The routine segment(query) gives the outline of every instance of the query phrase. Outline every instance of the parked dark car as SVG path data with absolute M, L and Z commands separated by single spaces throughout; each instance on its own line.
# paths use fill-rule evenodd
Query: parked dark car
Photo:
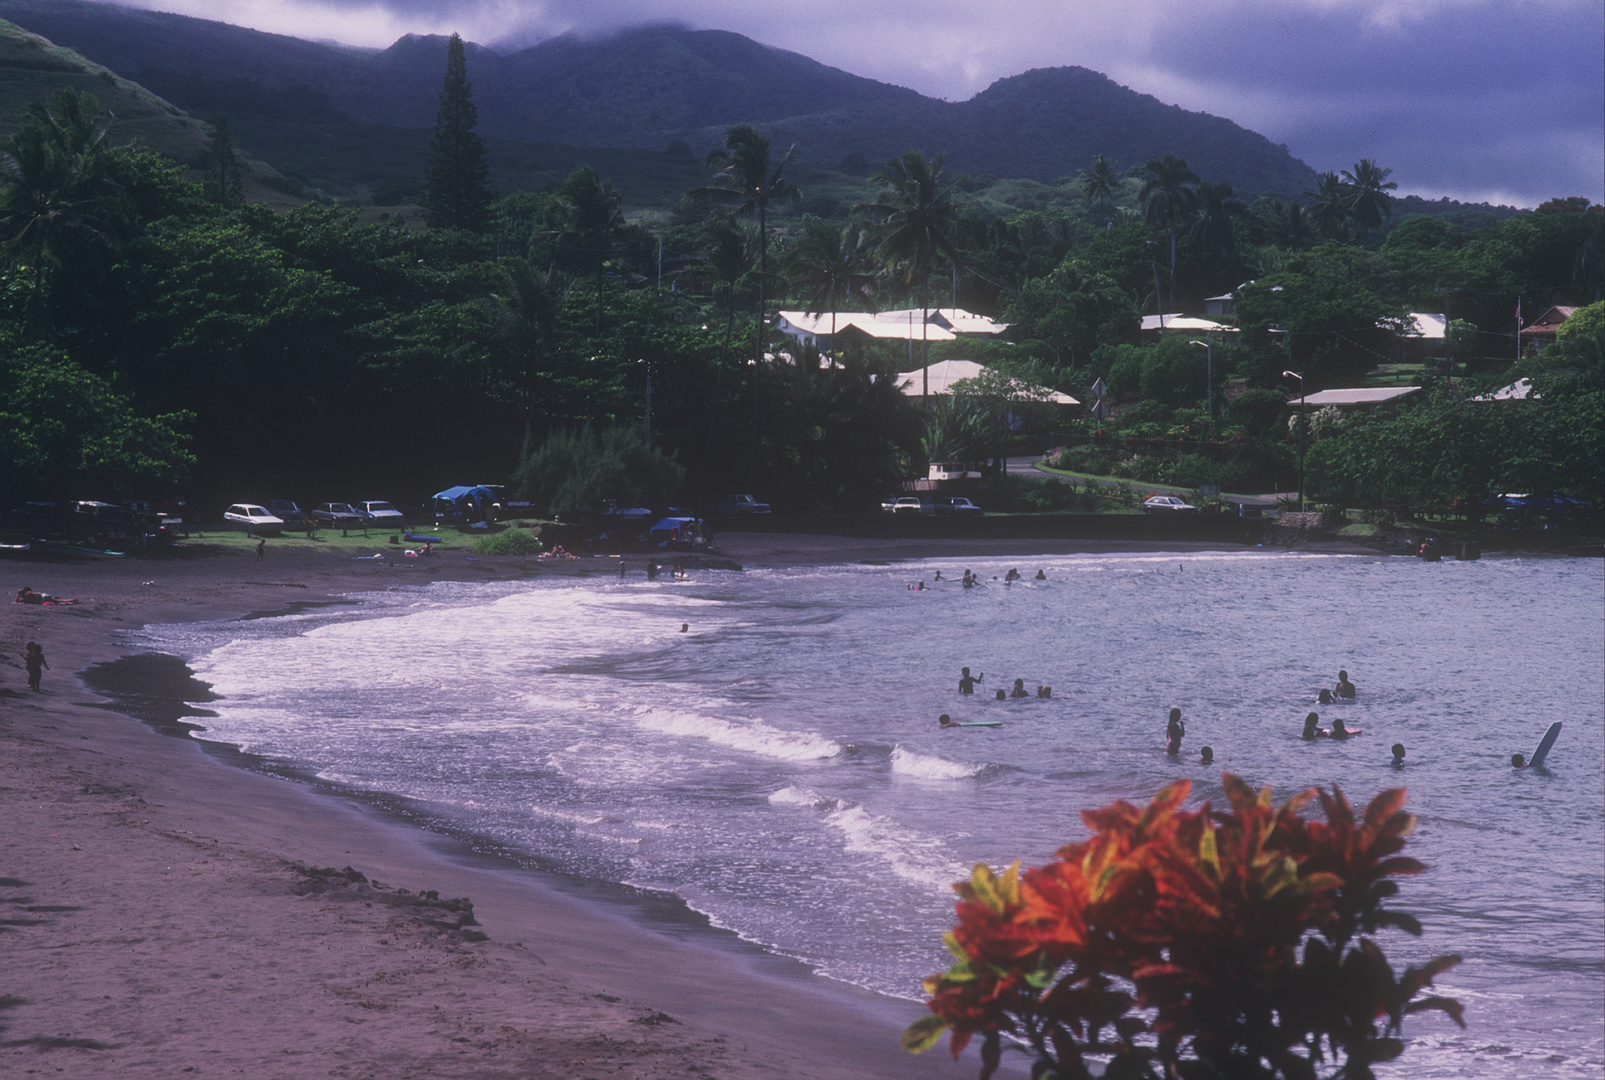
M 983 512 L 982 508 L 966 497 L 948 496 L 939 496 L 934 501 L 934 513 L 939 516 L 981 516 Z
M 309 530 L 317 527 L 318 522 L 311 514 L 301 509 L 293 500 L 281 499 L 270 499 L 265 502 L 266 508 L 283 521 L 285 530 Z
M 771 511 L 770 505 L 756 500 L 749 494 L 733 494 L 727 496 L 714 506 L 714 515 L 727 517 L 758 515 L 768 515 Z
M 336 528 L 362 527 L 368 523 L 368 519 L 351 504 L 328 502 L 320 505 L 311 512 L 311 516 L 322 526 Z

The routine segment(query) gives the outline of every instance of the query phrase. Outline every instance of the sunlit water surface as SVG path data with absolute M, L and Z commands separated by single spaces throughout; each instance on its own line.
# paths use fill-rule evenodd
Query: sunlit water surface
M 1409 1024 L 1410 1048 L 1392 1076 L 1596 1078 L 1605 1066 L 1605 570 L 1598 561 L 1500 558 L 1468 563 L 1232 552 L 1228 554 L 1042 557 L 1020 565 L 1027 580 L 1005 587 L 999 560 L 705 574 L 686 583 L 578 579 L 438 586 L 370 595 L 360 607 L 248 622 L 151 628 L 139 643 L 184 656 L 222 697 L 204 735 L 359 789 L 406 797 L 456 828 L 572 874 L 674 893 L 721 925 L 840 979 L 914 998 L 920 977 L 946 965 L 939 937 L 951 920 L 951 885 L 975 862 L 1037 864 L 1085 833 L 1078 811 L 1119 798 L 1141 801 L 1176 776 L 1219 803 L 1221 767 L 1283 794 L 1336 782 L 1355 802 L 1402 783 L 1420 820 L 1411 851 L 1430 866 L 1396 901 L 1426 924 L 1421 940 L 1395 933 L 1383 942 L 1396 967 L 1450 951 L 1466 957 L 1439 985 L 1468 1004 L 1466 1032 L 1432 1014 Z M 1359 701 L 1322 712 L 1365 732 L 1347 743 L 1300 741 L 1301 719 L 1342 666 L 1359 687 Z M 1530 751 L 1553 720 L 1567 725 L 1545 771 L 1512 771 L 1510 754 Z M 1187 716 L 1186 752 L 1171 759 L 1162 750 L 1166 711 L 1174 704 Z M 990 701 L 1016 678 L 1054 688 L 1051 701 Z M 937 713 L 1004 722 L 1002 728 L 937 729 Z M 962 665 L 985 673 L 984 695 L 957 697 Z M 958 577 L 967 564 L 985 580 L 973 591 L 933 579 Z M 1393 770 L 1388 745 L 1406 744 L 1407 766 Z M 1214 748 L 1216 767 L 1197 764 L 1201 745 Z

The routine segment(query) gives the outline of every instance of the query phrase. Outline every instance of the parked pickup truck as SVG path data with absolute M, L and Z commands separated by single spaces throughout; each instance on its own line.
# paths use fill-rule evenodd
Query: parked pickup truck
M 931 503 L 917 496 L 904 496 L 896 499 L 889 511 L 895 515 L 932 514 L 933 508 Z
M 733 494 L 727 496 L 714 506 L 715 515 L 725 517 L 759 515 L 768 515 L 771 511 L 770 504 L 758 502 L 750 494 Z

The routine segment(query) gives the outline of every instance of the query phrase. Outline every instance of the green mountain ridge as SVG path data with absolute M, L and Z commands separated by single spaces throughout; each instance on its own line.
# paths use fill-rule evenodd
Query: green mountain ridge
M 1082 68 L 1039 69 L 999 81 L 966 102 L 946 102 L 849 73 L 730 32 L 651 25 L 595 41 L 565 35 L 507 54 L 472 46 L 467 57 L 483 136 L 509 141 L 658 151 L 682 141 L 700 156 L 732 123 L 751 122 L 767 127 L 780 143 L 797 143 L 800 161 L 826 169 L 855 153 L 874 163 L 909 147 L 946 154 L 955 171 L 1049 181 L 1075 173 L 1101 152 L 1123 169 L 1168 152 L 1184 157 L 1206 178 L 1231 182 L 1240 192 L 1295 194 L 1313 187 L 1315 173 L 1283 147 L 1228 120 L 1165 104 Z M 426 130 L 433 122 L 446 42 L 440 37 L 407 35 L 385 50 L 362 50 L 253 31 L 217 22 L 80 0 L 0 0 L 0 15 L 75 50 L 197 115 L 223 111 L 247 139 L 247 116 Z M 258 141 L 253 148 L 273 161 L 276 149 Z

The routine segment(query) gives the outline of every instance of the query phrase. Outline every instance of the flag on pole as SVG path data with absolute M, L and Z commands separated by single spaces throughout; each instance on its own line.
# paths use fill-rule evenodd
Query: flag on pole
M 1518 331 L 1524 327 L 1524 322 L 1523 322 L 1520 298 L 1518 296 L 1518 300 L 1515 314 L 1516 324 Z

